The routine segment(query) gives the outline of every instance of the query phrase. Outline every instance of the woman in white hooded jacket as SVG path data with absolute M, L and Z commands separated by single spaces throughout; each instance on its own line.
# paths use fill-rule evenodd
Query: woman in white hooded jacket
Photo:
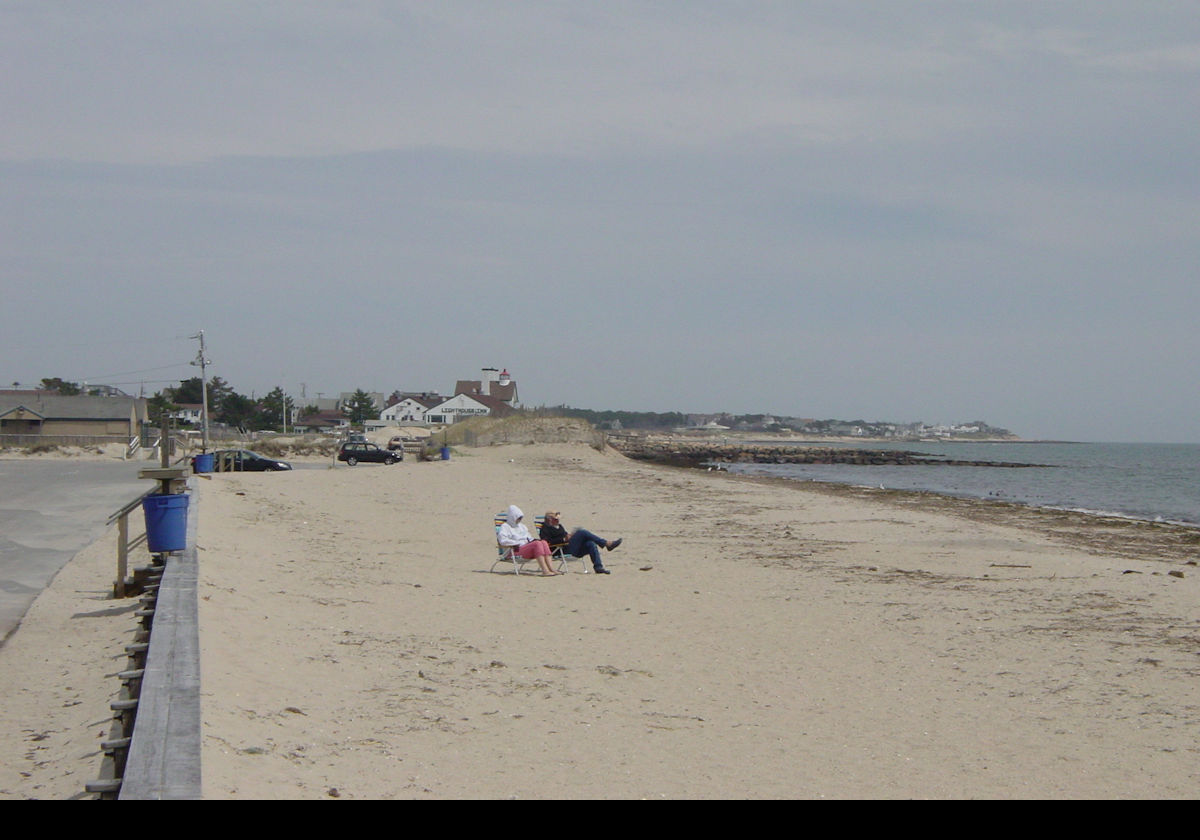
M 534 540 L 523 522 L 523 513 L 516 505 L 510 505 L 506 515 L 506 522 L 501 524 L 497 538 L 501 546 L 509 547 L 522 558 L 529 559 L 536 558 L 544 576 L 553 576 L 559 574 L 553 570 L 550 562 L 551 550 L 549 545 L 545 540 Z

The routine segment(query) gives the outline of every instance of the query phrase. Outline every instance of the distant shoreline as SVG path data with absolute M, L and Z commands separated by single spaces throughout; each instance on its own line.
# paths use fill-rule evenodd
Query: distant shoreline
M 774 433 L 762 431 L 711 431 L 699 430 L 685 432 L 658 430 L 626 430 L 605 432 L 610 436 L 636 436 L 690 440 L 723 438 L 749 442 L 780 442 L 817 445 L 838 444 L 944 444 L 981 444 L 986 443 L 1009 444 L 1038 444 L 1081 445 L 1122 443 L 1154 445 L 1187 445 L 1197 442 L 1189 441 L 1101 441 L 1074 439 L 1024 438 L 1015 436 L 1001 437 L 883 437 L 835 435 L 820 436 Z

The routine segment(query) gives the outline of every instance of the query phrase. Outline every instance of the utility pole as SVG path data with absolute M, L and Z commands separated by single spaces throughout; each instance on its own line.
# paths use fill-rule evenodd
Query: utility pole
M 205 349 L 204 333 L 202 329 L 198 334 L 190 337 L 199 339 L 200 347 L 197 358 L 189 364 L 201 367 L 202 391 L 202 452 L 207 453 L 209 445 L 209 416 L 206 366 L 212 362 L 206 358 Z

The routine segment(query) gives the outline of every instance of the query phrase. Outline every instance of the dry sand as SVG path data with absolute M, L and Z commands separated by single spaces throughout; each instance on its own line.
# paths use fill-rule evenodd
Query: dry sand
M 471 449 L 453 461 L 263 476 L 225 476 L 203 486 L 201 526 L 205 796 L 214 797 L 876 797 L 1193 796 L 1198 778 L 1198 576 L 1168 577 L 1169 562 L 1128 560 L 1078 549 L 1027 527 L 989 524 L 929 510 L 710 474 L 651 467 L 576 445 Z M 627 542 L 606 558 L 614 574 L 544 578 L 487 573 L 494 553 L 490 516 L 513 502 L 530 514 L 560 508 L 566 521 Z
M 115 674 L 126 666 L 124 646 L 132 641 L 136 624 L 134 612 L 142 606 L 136 599 L 113 601 L 112 586 L 116 571 L 116 527 L 73 558 L 32 604 L 19 627 L 0 648 L 0 798 L 45 799 L 93 798 L 83 794 L 85 782 L 99 777 L 102 756 L 100 742 L 110 736 L 111 713 L 108 707 L 120 688 Z
M 892 797 L 1192 797 L 1200 780 L 1200 709 L 1193 686 L 1200 669 L 1200 575 L 1188 564 L 1196 549 L 1172 531 L 1124 528 L 994 505 L 941 502 L 929 497 L 830 490 L 640 464 L 577 444 L 466 449 L 444 462 L 215 476 L 199 484 L 204 792 L 207 798 Z M 45 722 L 17 724 L 6 707 L 3 748 L 42 756 L 5 761 L 0 796 L 61 796 L 99 768 L 93 750 L 106 707 L 59 722 L 61 685 L 78 671 L 46 668 Z M 558 508 L 565 521 L 626 542 L 605 558 L 613 575 L 570 574 L 554 578 L 488 572 L 495 554 L 491 517 L 512 502 L 532 515 Z M 0 653 L 5 702 L 15 690 L 9 669 L 34 667 L 28 651 L 54 652 L 54 634 L 35 613 Z M 43 599 L 93 596 L 72 562 Z

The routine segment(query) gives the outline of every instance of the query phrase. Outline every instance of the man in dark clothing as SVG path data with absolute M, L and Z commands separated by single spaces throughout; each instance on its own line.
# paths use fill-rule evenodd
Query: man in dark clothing
M 612 541 L 606 540 L 584 529 L 577 529 L 568 536 L 566 529 L 562 526 L 558 512 L 547 512 L 539 531 L 539 537 L 549 543 L 552 548 L 564 547 L 565 552 L 575 557 L 590 556 L 594 571 L 598 574 L 607 574 L 611 573 L 604 567 L 600 557 L 600 547 L 610 551 L 616 549 L 622 542 L 621 538 Z

